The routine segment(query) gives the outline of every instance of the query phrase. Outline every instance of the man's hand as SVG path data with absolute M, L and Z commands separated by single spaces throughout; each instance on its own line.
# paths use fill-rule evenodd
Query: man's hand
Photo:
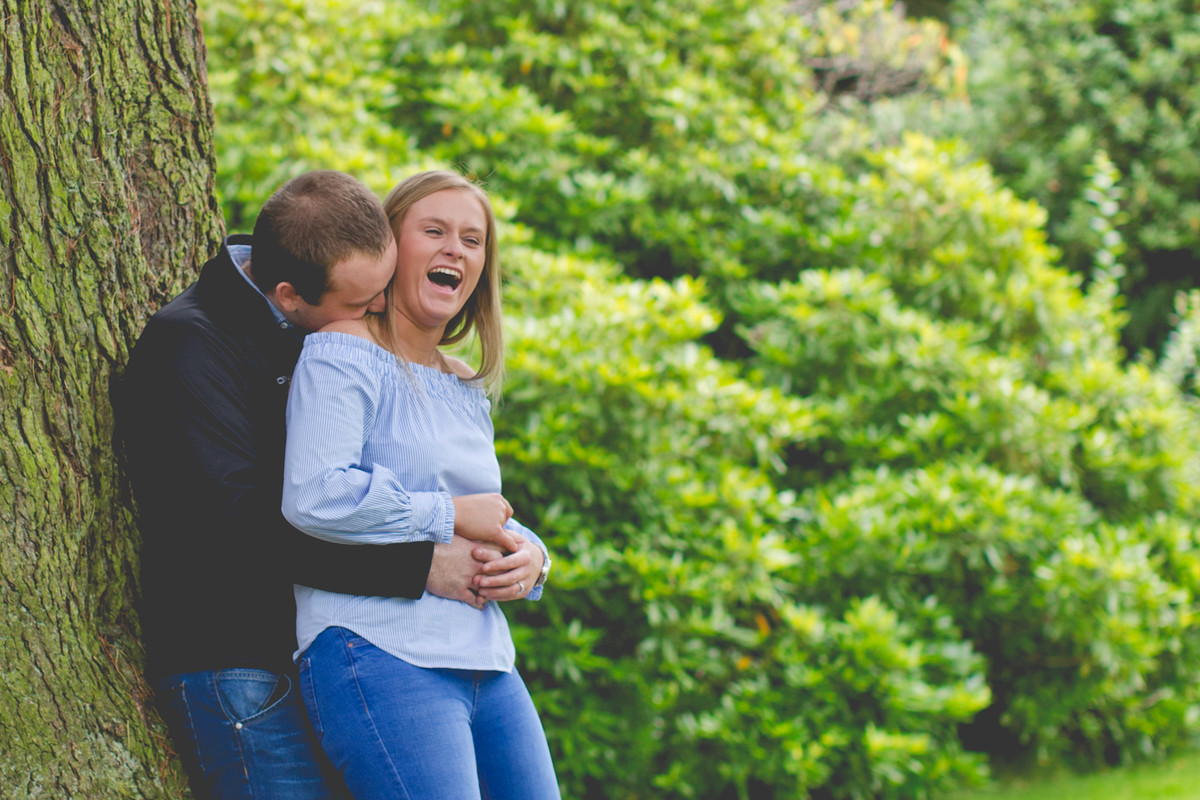
M 541 549 L 532 542 L 520 537 L 520 545 L 515 551 L 497 558 L 494 550 L 489 551 L 486 545 L 477 545 L 474 549 L 481 568 L 472 580 L 480 597 L 490 600 L 505 601 L 523 598 L 532 590 L 541 573 L 544 555 Z M 490 553 L 494 556 L 485 561 L 482 557 Z
M 468 539 L 495 544 L 506 552 L 516 552 L 524 538 L 503 528 L 513 514 L 513 509 L 506 499 L 498 493 L 487 493 L 458 496 L 452 498 L 455 511 L 454 534 Z
M 464 602 L 478 609 L 482 608 L 488 600 L 479 594 L 474 584 L 474 579 L 489 562 L 502 559 L 503 552 L 494 545 L 472 541 L 456 534 L 448 544 L 435 544 L 426 586 L 426 592 L 445 598 Z

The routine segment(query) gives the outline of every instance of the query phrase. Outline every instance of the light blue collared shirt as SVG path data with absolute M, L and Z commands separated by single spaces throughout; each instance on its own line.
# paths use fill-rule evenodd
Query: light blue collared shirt
M 480 385 L 422 365 L 400 363 L 392 353 L 363 338 L 342 332 L 309 334 L 295 370 L 287 410 L 288 432 L 284 470 L 283 513 L 294 526 L 318 538 L 347 543 L 448 542 L 454 533 L 453 496 L 501 491 L 501 475 L 494 448 L 490 404 Z M 425 593 L 419 600 L 345 595 L 296 585 L 298 653 L 302 653 L 326 626 L 347 627 L 388 653 L 419 667 L 511 671 L 515 654 L 507 623 L 498 603 L 490 602 L 482 609 Z M 542 548 L 540 538 L 511 519 L 508 526 Z M 530 593 L 530 600 L 540 596 L 541 587 Z
M 235 268 L 244 280 L 261 296 L 276 320 L 280 328 L 291 332 L 298 337 L 303 338 L 306 333 L 287 320 L 281 310 L 276 307 L 254 282 L 246 271 L 245 266 L 250 259 L 252 246 L 244 245 L 228 245 L 228 249 Z

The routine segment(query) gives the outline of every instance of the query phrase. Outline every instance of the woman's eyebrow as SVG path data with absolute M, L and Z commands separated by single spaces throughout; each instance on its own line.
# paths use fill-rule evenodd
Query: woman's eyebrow
M 446 220 L 436 217 L 425 217 L 423 218 L 418 218 L 417 223 L 420 225 L 431 224 L 446 228 L 451 226 Z M 471 225 L 463 229 L 464 232 L 475 232 L 482 233 L 485 228 L 474 225 Z

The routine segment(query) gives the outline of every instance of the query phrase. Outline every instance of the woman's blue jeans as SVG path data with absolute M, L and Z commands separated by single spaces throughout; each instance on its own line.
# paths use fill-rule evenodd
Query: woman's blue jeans
M 331 627 L 321 632 L 300 659 L 301 693 L 323 748 L 340 771 L 356 800 L 557 800 L 560 796 L 545 735 L 528 692 L 518 673 L 418 668 L 385 652 L 345 628 Z
M 177 674 L 158 681 L 158 705 L 188 774 L 193 795 L 199 800 L 329 800 L 346 797 L 344 786 L 319 748 L 292 676 L 263 670 L 242 668 Z

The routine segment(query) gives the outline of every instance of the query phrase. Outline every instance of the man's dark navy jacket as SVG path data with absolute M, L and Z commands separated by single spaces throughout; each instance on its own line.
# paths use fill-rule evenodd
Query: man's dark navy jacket
M 294 332 L 280 327 L 263 297 L 238 274 L 227 245 L 251 243 L 249 236 L 234 236 L 203 269 L 198 280 L 151 318 L 135 347 L 117 397 L 116 409 L 139 513 L 143 634 L 147 651 L 147 671 L 152 678 L 183 672 L 241 667 L 288 670 L 295 645 L 293 582 L 351 594 L 420 597 L 432 558 L 432 542 L 372 546 L 339 545 L 311 538 L 291 527 L 280 513 L 287 391 L 302 342 Z

